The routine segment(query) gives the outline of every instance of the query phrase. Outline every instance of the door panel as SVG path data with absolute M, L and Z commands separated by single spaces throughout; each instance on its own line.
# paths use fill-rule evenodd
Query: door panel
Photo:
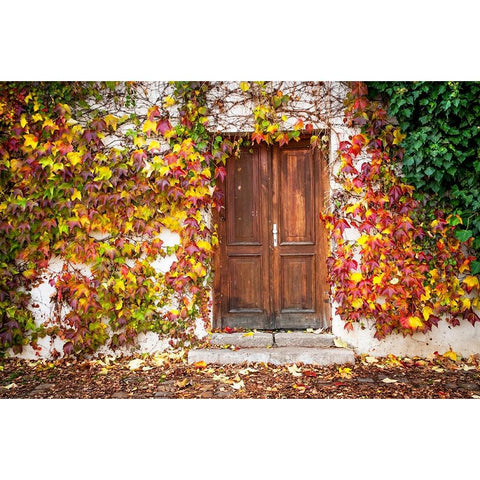
M 228 259 L 229 285 L 230 289 L 228 293 L 229 303 L 228 312 L 250 312 L 261 313 L 264 305 L 263 296 L 263 291 L 261 283 L 262 273 L 262 259 L 260 255 L 240 255 L 238 256 L 230 255 Z
M 225 211 L 219 218 L 218 229 L 220 248 L 220 263 L 217 262 L 216 275 L 215 301 L 217 306 L 215 315 L 220 317 L 222 326 L 265 329 L 271 328 L 270 321 L 271 302 L 269 292 L 269 269 L 268 226 L 265 220 L 268 216 L 268 165 L 266 149 L 254 148 L 252 152 L 242 152 L 239 158 L 229 159 L 226 166 L 227 173 L 224 188 Z
M 279 162 L 277 170 L 279 176 L 278 183 L 278 204 L 280 231 L 280 244 L 315 243 L 315 232 L 313 219 L 314 209 L 314 181 L 312 163 L 312 156 L 308 154 L 308 150 L 298 149 L 281 150 Z
M 315 313 L 315 294 L 314 290 L 315 284 L 312 280 L 315 276 L 314 255 L 290 255 L 280 255 L 281 294 L 280 296 L 281 302 L 280 309 L 280 313 L 297 313 L 301 312 L 308 313 Z
M 220 187 L 224 191 L 225 211 L 213 219 L 218 223 L 219 253 L 215 260 L 214 324 L 216 328 L 232 327 L 266 329 L 302 329 L 313 327 L 327 326 L 329 322 L 329 306 L 326 302 L 326 237 L 319 219 L 319 213 L 323 207 L 326 188 L 326 172 L 324 160 L 319 151 L 311 148 L 307 139 L 281 148 L 260 146 L 227 161 L 227 177 Z

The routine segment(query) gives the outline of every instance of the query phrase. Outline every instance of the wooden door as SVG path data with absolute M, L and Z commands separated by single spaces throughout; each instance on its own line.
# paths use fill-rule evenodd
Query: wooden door
M 303 141 L 282 148 L 258 146 L 227 162 L 227 175 L 221 187 L 224 193 L 225 208 L 217 217 L 220 248 L 215 262 L 214 313 L 214 327 L 219 328 L 229 327 L 267 329 L 301 329 L 313 327 L 327 326 L 329 319 L 329 309 L 325 275 L 326 245 L 325 236 L 319 217 L 325 196 L 326 171 L 324 161 L 319 151 L 311 148 L 308 141 Z

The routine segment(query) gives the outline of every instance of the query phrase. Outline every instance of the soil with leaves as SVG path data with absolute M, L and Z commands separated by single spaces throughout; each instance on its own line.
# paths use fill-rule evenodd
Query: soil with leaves
M 355 365 L 318 366 L 295 364 L 280 366 L 261 364 L 219 366 L 207 365 L 202 361 L 192 365 L 187 363 L 185 351 L 171 351 L 156 354 L 114 359 L 110 357 L 82 360 L 66 358 L 57 361 L 8 359 L 0 360 L 0 398 L 233 398 L 449 398 L 480 398 L 480 355 L 462 358 L 452 351 L 426 359 L 389 356 L 381 358 L 357 355 Z

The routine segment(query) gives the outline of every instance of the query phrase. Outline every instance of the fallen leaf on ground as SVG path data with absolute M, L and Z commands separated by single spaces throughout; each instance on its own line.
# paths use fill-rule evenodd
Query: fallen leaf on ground
M 3 387 L 3 388 L 8 390 L 19 386 L 15 383 L 11 383 L 7 385 Z
M 393 379 L 387 377 L 382 380 L 383 383 L 397 383 L 398 381 L 399 380 Z
M 189 380 L 188 378 L 184 378 L 183 380 L 175 382 L 175 385 L 180 388 L 184 388 L 189 382 Z
M 344 341 L 339 338 L 335 338 L 334 341 L 334 345 L 339 348 L 347 348 L 348 346 L 348 344 Z
M 254 332 L 247 332 L 243 334 L 242 337 L 246 337 L 253 336 L 254 334 Z
M 206 362 L 204 361 L 199 361 L 194 363 L 194 367 L 198 369 L 201 369 L 206 367 Z
M 248 367 L 246 368 L 241 370 L 240 369 L 238 373 L 242 375 L 246 375 L 250 373 L 257 372 L 259 370 Z
M 458 354 L 455 352 L 451 350 L 446 352 L 443 355 L 443 357 L 448 358 L 455 362 L 456 362 L 458 358 Z
M 300 392 L 304 392 L 305 390 L 309 388 L 309 386 L 302 384 L 298 383 L 300 384 L 295 384 L 291 387 L 294 389 L 296 389 L 300 391 Z
M 433 365 L 432 370 L 437 372 L 440 373 L 442 373 L 446 371 L 442 368 L 438 366 L 434 366 Z
M 352 372 L 351 368 L 347 367 L 339 367 L 338 370 L 339 373 L 342 377 L 346 378 L 350 378 L 352 374 Z
M 365 358 L 365 362 L 368 363 L 378 363 L 378 359 L 376 357 L 370 356 L 366 356 Z
M 132 371 L 139 369 L 141 365 L 145 364 L 144 360 L 140 359 L 134 359 L 129 362 L 127 366 Z
M 290 366 L 287 366 L 287 369 L 294 377 L 298 377 L 302 376 L 302 372 L 301 369 L 298 368 L 296 364 L 294 364 Z
M 245 385 L 243 380 L 239 380 L 241 381 L 231 384 L 231 387 L 236 390 L 239 390 L 245 387 Z
M 303 375 L 307 377 L 317 377 L 317 374 L 313 371 L 308 370 L 303 372 Z

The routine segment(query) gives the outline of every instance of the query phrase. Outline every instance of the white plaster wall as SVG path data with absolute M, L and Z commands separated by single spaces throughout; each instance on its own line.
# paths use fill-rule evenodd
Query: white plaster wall
M 400 334 L 392 334 L 379 341 L 374 338 L 375 330 L 371 322 L 365 322 L 365 329 L 361 328 L 360 324 L 355 324 L 353 330 L 348 333 L 344 328 L 344 323 L 335 315 L 332 324 L 333 334 L 339 337 L 353 347 L 358 354 L 368 354 L 372 356 L 385 356 L 389 354 L 405 357 L 412 357 L 416 356 L 425 358 L 432 355 L 436 352 L 442 354 L 449 350 L 453 350 L 464 357 L 480 353 L 480 325 L 472 326 L 468 321 L 463 321 L 460 326 L 453 327 L 445 321 L 440 321 L 438 327 L 432 327 L 431 331 L 425 334 L 417 333 L 411 336 L 404 336 Z

